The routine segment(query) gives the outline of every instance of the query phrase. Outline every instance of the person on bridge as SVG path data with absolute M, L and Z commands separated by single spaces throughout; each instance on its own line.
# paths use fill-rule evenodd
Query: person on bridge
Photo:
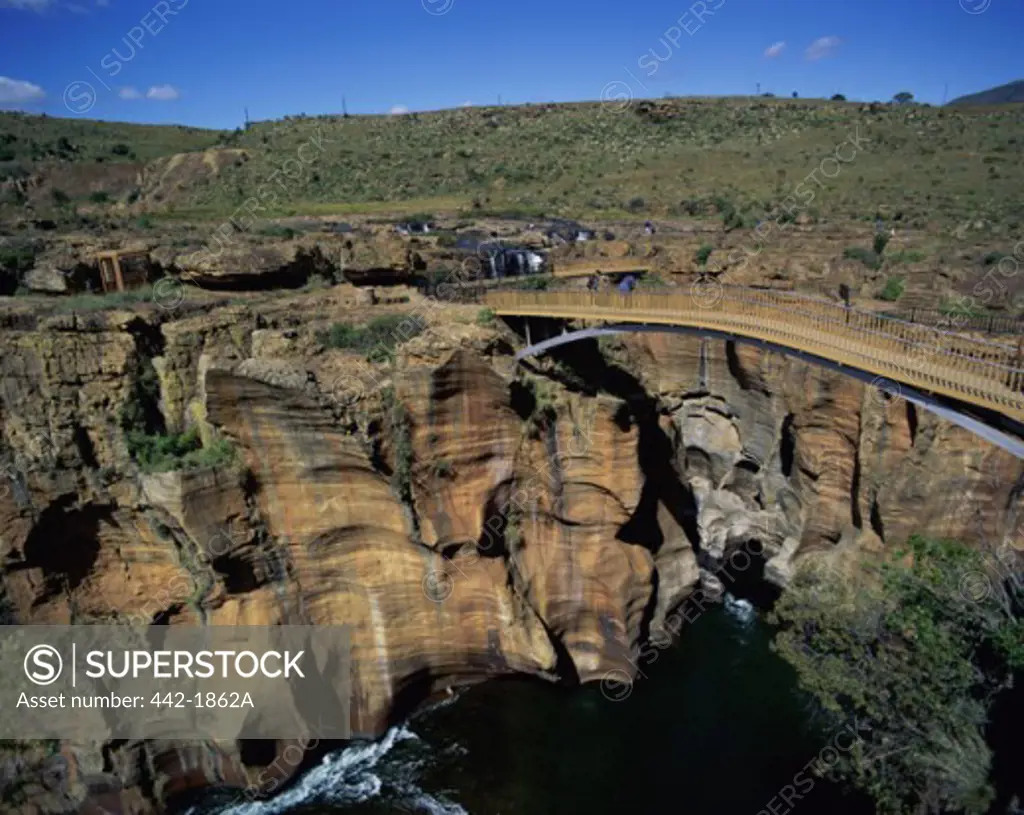
M 632 292 L 636 284 L 636 279 L 634 275 L 630 274 L 625 276 L 619 284 L 618 289 L 620 293 L 628 294 Z
M 846 311 L 845 318 L 846 316 L 846 323 L 850 323 L 851 295 L 850 286 L 844 283 L 839 285 L 839 293 Z

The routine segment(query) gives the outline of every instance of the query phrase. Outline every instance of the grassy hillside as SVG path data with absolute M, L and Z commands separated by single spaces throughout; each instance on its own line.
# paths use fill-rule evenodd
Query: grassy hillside
M 157 162 L 147 173 L 141 202 L 152 209 L 187 217 L 221 217 L 270 184 L 269 214 L 378 212 L 382 209 L 451 210 L 608 218 L 720 215 L 734 227 L 751 226 L 800 188 L 815 193 L 804 211 L 814 218 L 871 220 L 877 213 L 922 226 L 982 219 L 1017 229 L 1024 219 L 1024 108 L 973 109 L 754 98 L 640 100 L 622 111 L 592 103 L 461 109 L 399 116 L 303 117 L 254 124 L 248 131 L 228 133 L 181 128 L 136 126 L 13 116 L 0 117 L 0 140 L 12 133 L 21 152 L 30 139 L 49 155 L 62 137 L 76 147 L 66 161 L 120 160 L 112 146 L 125 143 L 140 161 L 221 144 L 233 152 Z M 848 164 L 829 161 L 838 146 L 853 137 L 862 144 Z
M 980 92 L 959 97 L 948 103 L 952 106 L 981 105 L 995 105 L 1013 103 L 1024 103 L 1024 80 L 1019 80 Z
M 115 201 L 131 195 L 139 172 L 146 164 L 160 157 L 206 148 L 221 142 L 227 133 L 180 126 L 139 125 L 0 112 L 0 221 L 29 212 L 67 225 L 70 213 L 66 203 L 73 207 L 95 201 Z
M 147 162 L 161 156 L 208 147 L 218 142 L 224 136 L 222 132 L 182 126 L 142 125 L 79 119 L 68 119 L 12 113 L 0 113 L 0 179 L 6 164 L 17 161 L 21 165 L 50 161 L 85 163 L 94 162 Z
M 965 217 L 1024 221 L 1024 110 L 972 111 L 862 104 L 760 99 L 657 100 L 614 112 L 597 104 L 477 108 L 387 117 L 320 117 L 259 124 L 229 140 L 236 146 L 249 149 L 252 160 L 227 167 L 215 182 L 189 191 L 190 203 L 210 210 L 227 210 L 255 192 L 278 169 L 299 155 L 300 147 L 322 140 L 323 150 L 304 148 L 303 155 L 312 158 L 296 181 L 284 181 L 278 199 L 297 210 L 316 204 L 351 207 L 353 203 L 414 200 L 427 205 L 432 198 L 478 210 L 521 210 L 526 212 L 615 216 L 694 214 L 723 202 L 747 210 L 751 219 L 780 201 L 834 153 L 836 146 L 859 131 L 865 147 L 834 179 L 823 178 L 810 207 L 830 216 L 873 217 L 876 210 L 926 220 L 959 220 Z

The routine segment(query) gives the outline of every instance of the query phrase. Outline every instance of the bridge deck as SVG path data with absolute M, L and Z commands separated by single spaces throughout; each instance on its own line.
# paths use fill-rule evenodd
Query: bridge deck
M 487 293 L 486 305 L 502 316 L 529 316 L 586 321 L 646 323 L 712 329 L 793 348 L 897 382 L 985 408 L 1024 423 L 1024 373 L 1021 344 L 1008 345 L 960 333 L 902 321 L 797 294 L 753 289 L 731 289 L 708 285 L 681 294 L 636 292 L 630 294 L 571 291 L 543 292 L 503 291 Z

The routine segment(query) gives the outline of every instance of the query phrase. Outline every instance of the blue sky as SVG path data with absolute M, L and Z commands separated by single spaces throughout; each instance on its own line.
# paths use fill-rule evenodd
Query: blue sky
M 241 125 L 246 106 L 252 119 L 341 112 L 344 98 L 349 113 L 383 113 L 477 104 L 512 103 L 677 95 L 727 95 L 771 91 L 779 95 L 829 96 L 840 91 L 852 99 L 889 99 L 896 91 L 911 90 L 921 102 L 941 103 L 947 82 L 949 98 L 1024 77 L 1021 36 L 1024 31 L 1024 0 L 515 0 L 190 0 L 0 0 L 0 106 L 64 116 L 224 127 Z

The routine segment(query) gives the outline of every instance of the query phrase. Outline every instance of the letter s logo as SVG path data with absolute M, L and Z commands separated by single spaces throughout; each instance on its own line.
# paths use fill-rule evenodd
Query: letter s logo
M 42 644 L 32 647 L 26 654 L 23 665 L 26 675 L 34 684 L 43 686 L 51 684 L 59 678 L 63 667 L 61 656 L 55 648 L 49 645 Z

